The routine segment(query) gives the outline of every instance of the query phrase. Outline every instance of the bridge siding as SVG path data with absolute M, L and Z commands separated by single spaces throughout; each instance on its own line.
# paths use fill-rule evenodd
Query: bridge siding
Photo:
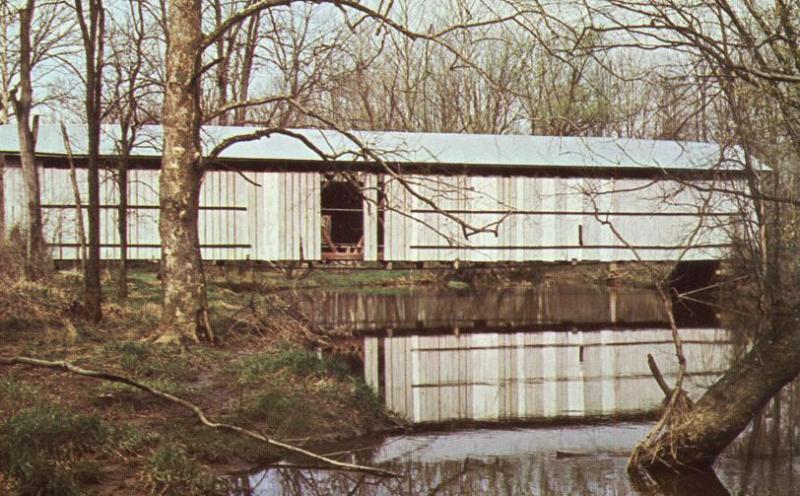
M 465 238 L 460 225 L 406 190 L 397 178 L 383 176 L 389 209 L 384 213 L 384 261 L 565 261 L 574 260 L 611 261 L 635 260 L 635 255 L 619 241 L 611 229 L 597 220 L 595 210 L 612 213 L 608 219 L 629 244 L 659 248 L 639 251 L 646 260 L 666 260 L 677 257 L 681 251 L 670 247 L 684 244 L 688 234 L 694 231 L 701 217 L 696 215 L 676 216 L 697 213 L 700 205 L 709 203 L 708 213 L 701 220 L 711 228 L 699 233 L 693 244 L 724 245 L 729 241 L 729 215 L 740 207 L 730 195 L 699 193 L 670 180 L 510 176 L 453 176 L 416 175 L 403 177 L 422 195 L 433 198 L 440 209 L 451 212 L 477 228 L 504 219 L 495 232 L 479 232 Z M 201 192 L 200 233 L 203 257 L 212 260 L 320 260 L 320 174 L 315 172 L 257 172 L 213 171 L 206 174 Z M 54 244 L 53 255 L 58 259 L 77 258 L 74 202 L 67 169 L 41 169 L 43 210 L 47 240 Z M 158 259 L 158 170 L 130 170 L 129 259 Z M 24 191 L 18 167 L 10 166 L 5 175 L 7 226 L 12 226 L 24 219 Z M 366 260 L 378 260 L 378 214 L 373 203 L 377 198 L 377 190 L 368 188 L 364 215 Z M 101 221 L 102 257 L 108 259 L 119 258 L 115 208 L 103 208 Z M 110 171 L 101 171 L 101 203 L 112 207 L 117 204 L 117 188 Z M 724 247 L 696 248 L 684 255 L 685 260 L 714 259 L 724 257 Z M 82 199 L 87 199 L 86 170 L 77 170 Z M 365 174 L 365 187 L 374 188 L 379 183 L 377 174 Z M 617 192 L 596 196 L 594 203 L 586 191 Z M 696 181 L 705 188 L 712 184 L 708 181 Z M 740 186 L 730 180 L 725 186 Z

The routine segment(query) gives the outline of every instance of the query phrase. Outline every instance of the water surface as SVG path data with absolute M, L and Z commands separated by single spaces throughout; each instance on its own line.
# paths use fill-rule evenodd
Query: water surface
M 397 479 L 379 479 L 346 472 L 292 467 L 287 462 L 239 478 L 243 494 L 344 494 L 367 495 L 422 494 L 531 494 L 546 495 L 577 494 L 620 495 L 637 493 L 624 471 L 628 455 L 652 424 L 645 415 L 656 411 L 664 398 L 648 370 L 646 355 L 652 353 L 668 381 L 673 381 L 677 371 L 671 330 L 658 295 L 651 291 L 622 291 L 605 288 L 539 286 L 535 288 L 472 292 L 440 291 L 381 294 L 319 292 L 310 297 L 304 309 L 316 326 L 352 330 L 361 342 L 364 378 L 388 408 L 420 427 L 417 434 L 366 440 L 345 450 L 350 461 L 381 466 L 401 474 Z M 796 456 L 798 388 L 792 386 L 767 408 L 715 464 L 715 478 L 681 479 L 661 494 L 757 494 L 786 495 L 800 493 L 795 477 L 800 461 Z M 695 399 L 734 362 L 747 346 L 744 338 L 720 326 L 710 307 L 681 307 L 675 312 L 688 363 L 687 390 Z

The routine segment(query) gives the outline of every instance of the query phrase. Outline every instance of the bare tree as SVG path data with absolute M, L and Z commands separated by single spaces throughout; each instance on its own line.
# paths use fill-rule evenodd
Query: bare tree
M 119 134 L 115 141 L 117 159 L 116 180 L 119 202 L 117 208 L 117 227 L 119 242 L 119 268 L 117 286 L 117 296 L 122 299 L 126 298 L 128 293 L 127 273 L 128 269 L 128 175 L 132 153 L 139 140 L 139 134 L 142 127 L 148 119 L 147 112 L 143 104 L 152 94 L 158 92 L 155 84 L 146 79 L 148 74 L 154 72 L 147 59 L 148 43 L 150 36 L 144 2 L 130 0 L 124 16 L 125 21 L 112 25 L 107 37 L 110 50 L 108 64 L 111 69 L 108 83 L 110 98 L 105 103 L 104 120 L 112 120 L 119 125 Z
M 756 306 L 764 324 L 751 351 L 714 385 L 685 413 L 664 423 L 669 427 L 661 435 L 649 438 L 637 447 L 630 466 L 634 473 L 685 472 L 709 467 L 720 453 L 783 386 L 798 374 L 796 342 L 800 333 L 795 322 L 773 317 L 796 303 L 786 299 L 793 291 L 779 281 L 781 277 L 796 279 L 788 270 L 796 265 L 780 266 L 771 249 L 785 242 L 784 235 L 769 239 L 770 212 L 781 212 L 785 207 L 797 208 L 796 196 L 776 188 L 773 195 L 768 194 L 763 173 L 755 157 L 757 153 L 767 151 L 756 111 L 751 105 L 755 94 L 775 110 L 768 118 L 780 120 L 780 131 L 770 137 L 796 157 L 800 151 L 800 110 L 796 99 L 800 85 L 800 45 L 797 3 L 780 0 L 766 4 L 748 1 L 735 5 L 725 1 L 687 3 L 668 0 L 653 2 L 614 0 L 602 6 L 589 2 L 579 2 L 589 20 L 586 29 L 577 34 L 596 32 L 607 35 L 590 49 L 602 52 L 613 50 L 662 50 L 673 69 L 681 67 L 674 60 L 683 61 L 683 69 L 705 78 L 699 97 L 704 118 L 713 120 L 718 140 L 738 144 L 743 151 L 742 166 L 746 173 L 745 187 L 740 193 L 748 206 L 750 232 L 744 232 L 742 241 L 747 246 L 749 274 L 756 283 Z M 659 110 L 662 120 L 680 121 L 669 107 L 673 103 L 663 100 Z M 717 89 L 717 115 L 711 117 L 708 97 L 708 87 Z M 778 168 L 771 174 L 780 181 L 788 174 L 796 176 L 797 171 Z M 784 232 L 778 225 L 774 232 Z
M 69 167 L 69 175 L 75 203 L 75 216 L 76 230 L 78 245 L 78 256 L 81 263 L 82 270 L 86 271 L 87 245 L 83 212 L 83 205 L 78 182 L 76 168 L 74 162 L 71 144 L 65 124 L 61 122 L 61 132 Z
M 33 66 L 33 50 L 31 44 L 31 27 L 36 5 L 35 0 L 28 0 L 18 12 L 19 20 L 19 83 L 16 93 L 11 97 L 15 112 L 19 137 L 20 158 L 27 199 L 26 240 L 26 261 L 25 274 L 30 279 L 39 279 L 49 272 L 49 256 L 43 233 L 39 179 L 35 153 L 37 124 L 38 120 L 35 117 L 31 127 L 31 112 L 33 104 L 32 72 Z
M 11 100 L 10 95 L 9 51 L 8 28 L 11 14 L 8 4 L 4 2 L 0 4 L 0 124 L 7 124 L 9 121 Z M 4 240 L 6 233 L 5 190 L 4 182 L 5 170 L 5 156 L 0 155 L 0 241 Z
M 197 221 L 200 188 L 205 165 L 200 138 L 200 124 L 205 120 L 201 105 L 202 75 L 222 60 L 216 59 L 205 65 L 203 53 L 259 12 L 269 12 L 301 1 L 265 0 L 249 3 L 215 24 L 210 33 L 202 33 L 202 11 L 199 2 L 188 0 L 172 0 L 167 3 L 167 69 L 163 116 L 164 130 L 164 147 L 160 181 L 160 231 L 162 246 L 162 263 L 164 295 L 161 342 L 186 340 L 214 341 L 205 288 L 205 278 L 200 253 Z M 468 58 L 442 40 L 445 33 L 482 25 L 504 22 L 504 18 L 493 15 L 489 20 L 482 19 L 445 27 L 438 31 L 418 32 L 391 18 L 391 4 L 373 9 L 359 2 L 346 1 L 312 2 L 340 17 L 348 27 L 374 21 L 374 28 L 392 30 L 414 39 L 445 44 L 455 56 L 463 60 Z M 315 117 L 299 99 L 279 95 L 266 97 L 250 102 L 230 102 L 224 108 L 239 108 L 261 104 L 273 104 L 277 101 L 291 102 L 292 111 Z M 283 133 L 302 140 L 300 135 L 287 131 L 281 122 L 274 126 L 241 138 L 225 141 L 223 148 L 244 140 L 257 139 L 272 133 Z M 327 126 L 336 128 L 330 120 L 321 119 Z M 346 135 L 353 138 L 357 149 L 361 148 L 353 135 Z M 216 154 L 222 150 L 217 145 Z
M 99 178 L 102 111 L 101 107 L 104 59 L 105 29 L 105 11 L 102 0 L 88 0 L 88 6 L 82 0 L 73 0 L 82 39 L 84 55 L 85 108 L 88 137 L 88 255 L 85 266 L 84 277 L 84 314 L 91 322 L 99 322 L 102 317 L 100 272 L 100 183 Z

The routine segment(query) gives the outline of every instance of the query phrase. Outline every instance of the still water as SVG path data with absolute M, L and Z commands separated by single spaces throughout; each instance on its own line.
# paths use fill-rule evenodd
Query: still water
M 279 465 L 238 478 L 243 494 L 343 494 L 366 495 L 423 494 L 470 495 L 474 494 L 603 495 L 638 494 L 625 473 L 628 454 L 653 424 L 646 417 L 658 408 L 663 398 L 647 367 L 647 354 L 652 354 L 669 382 L 677 372 L 666 314 L 656 294 L 647 290 L 625 291 L 600 288 L 542 286 L 537 288 L 474 292 L 442 291 L 382 294 L 320 292 L 310 297 L 304 310 L 318 327 L 353 330 L 361 344 L 365 380 L 390 408 L 419 427 L 418 434 L 367 440 L 345 449 L 349 461 L 380 466 L 402 474 L 397 479 L 378 479 L 351 473 Z M 794 482 L 800 459 L 794 456 L 800 425 L 796 421 L 800 387 L 789 386 L 717 462 L 713 480 L 680 480 L 659 494 L 754 494 L 788 495 L 800 493 L 800 482 Z M 676 315 L 688 363 L 687 390 L 695 398 L 733 363 L 746 348 L 745 338 L 721 327 L 709 306 L 677 307 Z

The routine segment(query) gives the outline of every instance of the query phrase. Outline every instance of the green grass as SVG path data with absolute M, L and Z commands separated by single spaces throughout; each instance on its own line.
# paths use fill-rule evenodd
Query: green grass
M 103 345 L 103 361 L 116 361 L 123 372 L 135 378 L 145 379 L 150 378 L 176 382 L 190 383 L 196 381 L 203 366 L 213 361 L 218 351 L 208 348 L 197 347 L 190 350 L 170 345 L 165 346 L 143 341 L 111 341 Z
M 55 405 L 42 405 L 21 411 L 0 426 L 0 470 L 16 481 L 20 495 L 64 495 L 68 496 L 80 494 L 79 484 L 89 482 L 99 477 L 99 470 L 96 465 L 79 460 L 81 455 L 102 448 L 109 434 L 109 430 L 97 416 L 79 414 Z
M 204 467 L 191 458 L 183 447 L 172 443 L 168 443 L 158 448 L 149 458 L 145 466 L 143 476 L 146 485 L 150 493 L 168 496 L 195 496 L 221 494 L 225 494 L 225 486 L 224 481 L 213 475 Z
M 432 272 L 421 270 L 403 270 L 359 269 L 347 270 L 325 269 L 313 270 L 302 277 L 298 277 L 305 269 L 294 271 L 292 279 L 281 273 L 272 271 L 261 271 L 250 274 L 229 273 L 225 275 L 212 274 L 208 277 L 210 295 L 214 292 L 215 287 L 234 291 L 239 293 L 271 291 L 289 289 L 331 289 L 398 286 L 406 286 L 418 283 L 429 282 L 436 277 Z
M 343 378 L 349 376 L 349 367 L 340 360 L 324 356 L 319 356 L 315 353 L 288 343 L 280 343 L 275 349 L 268 351 L 248 356 L 232 364 L 231 368 L 238 376 L 238 383 L 247 385 L 260 384 L 264 382 L 267 377 L 272 376 L 278 372 L 286 372 L 300 376 L 328 376 Z
M 3 402 L 14 403 L 27 403 L 35 400 L 36 394 L 36 390 L 33 386 L 26 382 L 18 380 L 16 376 L 10 374 L 7 376 L 0 378 L 0 396 Z
M 107 448 L 116 453 L 125 456 L 135 456 L 143 452 L 149 447 L 153 446 L 159 441 L 160 437 L 158 433 L 140 428 L 140 427 L 127 423 L 120 423 L 114 425 L 111 429 L 107 441 Z
M 72 314 L 71 305 L 80 301 L 80 277 L 75 271 L 54 275 L 51 288 L 34 286 L 19 295 L 8 292 L 9 301 L 25 301 L 29 291 L 38 301 L 34 314 L 21 304 L 10 317 L 17 318 L 20 330 L 8 353 L 67 360 L 90 369 L 119 373 L 202 405 L 212 418 L 269 433 L 277 438 L 286 439 L 361 431 L 385 420 L 381 406 L 361 380 L 352 377 L 347 361 L 320 355 L 301 346 L 310 339 L 294 337 L 304 324 L 287 293 L 257 288 L 238 293 L 217 278 L 210 278 L 209 301 L 223 346 L 159 346 L 150 341 L 159 323 L 160 283 L 153 271 L 131 270 L 128 300 L 117 301 L 114 281 L 105 281 L 104 321 L 99 325 L 84 323 Z M 201 426 L 196 419 L 145 392 L 118 383 L 89 381 L 50 372 L 33 372 L 21 368 L 0 376 L 0 494 L 83 495 L 102 475 L 101 468 L 108 464 L 129 466 L 137 479 L 137 490 L 160 494 L 212 494 L 225 490 L 206 466 L 236 463 L 268 463 L 280 455 L 265 444 Z M 288 281 L 278 273 L 255 275 L 272 281 L 273 286 L 340 287 L 358 291 L 371 286 L 383 291 L 397 291 L 413 271 L 316 271 L 305 279 Z M 252 296 L 257 307 L 249 328 L 230 327 Z M 71 318 L 76 332 L 64 325 L 64 317 Z M 107 421 L 81 412 L 97 411 Z M 105 476 L 117 477 L 116 469 Z M 9 335 L 1 329 L 0 340 Z

